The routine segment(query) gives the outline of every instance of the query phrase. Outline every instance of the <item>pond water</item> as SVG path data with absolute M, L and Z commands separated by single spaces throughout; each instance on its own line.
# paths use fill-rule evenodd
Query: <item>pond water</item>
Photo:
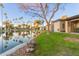
M 30 37 L 30 35 L 27 35 L 26 32 L 12 32 L 14 33 L 10 32 L 5 33 L 1 34 L 0 35 L 0 54 L 16 46 L 25 42 L 27 43 L 29 41 Z

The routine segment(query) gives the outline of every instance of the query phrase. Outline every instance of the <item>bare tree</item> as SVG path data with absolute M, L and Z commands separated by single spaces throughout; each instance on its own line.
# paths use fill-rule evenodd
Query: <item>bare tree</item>
M 46 3 L 31 3 L 27 4 L 19 4 L 20 8 L 21 9 L 23 9 L 21 10 L 28 14 L 30 14 L 34 17 L 35 16 L 37 16 L 43 19 L 46 23 L 48 28 L 47 28 L 50 33 L 50 25 L 52 18 L 55 16 L 56 12 L 60 9 L 59 6 L 60 8 L 60 3 L 55 3 L 51 5 L 51 9 L 50 6 L 50 4 Z

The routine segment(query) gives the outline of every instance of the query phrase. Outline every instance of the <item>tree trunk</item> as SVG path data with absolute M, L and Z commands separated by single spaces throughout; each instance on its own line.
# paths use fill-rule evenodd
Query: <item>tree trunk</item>
M 47 28 L 48 32 L 51 32 L 50 27 L 50 23 L 47 23 Z

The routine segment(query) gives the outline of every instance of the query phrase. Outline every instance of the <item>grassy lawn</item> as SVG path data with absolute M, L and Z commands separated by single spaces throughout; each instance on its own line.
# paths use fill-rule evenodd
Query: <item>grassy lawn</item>
M 79 35 L 74 34 L 62 33 L 53 32 L 49 33 L 49 34 L 48 36 L 46 32 L 45 32 L 43 33 L 36 38 L 36 41 L 37 45 L 36 49 L 33 53 L 33 55 L 44 56 L 62 56 L 62 55 L 64 56 L 68 55 L 66 56 L 70 55 L 70 56 L 74 55 L 78 55 L 79 57 L 79 42 L 73 42 L 65 41 L 64 38 L 69 37 L 75 38 L 79 38 Z

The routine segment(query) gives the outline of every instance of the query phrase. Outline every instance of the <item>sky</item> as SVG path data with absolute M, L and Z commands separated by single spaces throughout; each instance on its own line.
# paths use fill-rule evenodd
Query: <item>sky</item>
M 17 4 L 13 3 L 5 3 L 7 4 L 2 4 L 4 5 L 3 12 L 4 13 L 6 13 L 7 11 L 8 18 L 11 22 L 12 21 L 13 25 L 14 24 L 26 23 L 30 21 L 32 22 L 37 19 L 40 19 L 37 17 L 38 18 L 32 17 L 30 16 L 32 15 L 27 15 L 21 10 Z M 66 9 L 64 11 L 60 9 L 55 15 L 53 19 L 53 20 L 57 20 L 58 19 L 62 16 L 64 15 L 68 16 L 72 16 L 77 15 L 79 14 L 79 4 L 77 3 L 72 3 L 68 4 L 65 4 L 64 8 Z M 2 15 L 1 17 L 1 11 L 2 9 L 0 7 L 0 26 L 2 26 L 2 21 L 5 21 L 6 19 L 4 15 L 3 16 L 3 20 L 1 20 Z M 21 20 L 13 21 L 15 19 L 20 17 L 23 17 L 23 20 Z M 51 9 L 52 7 L 52 3 L 50 7 Z

